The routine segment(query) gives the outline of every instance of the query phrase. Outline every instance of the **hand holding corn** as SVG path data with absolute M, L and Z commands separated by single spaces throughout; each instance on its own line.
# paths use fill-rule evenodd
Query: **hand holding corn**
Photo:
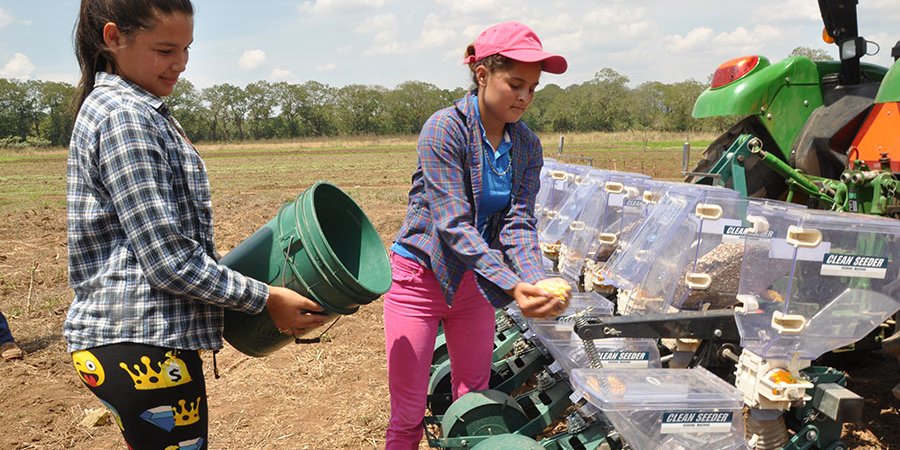
M 518 283 L 512 288 L 506 291 L 515 301 L 522 312 L 524 316 L 535 318 L 551 318 L 561 314 L 560 306 L 564 307 L 561 301 L 551 292 L 535 284 L 528 283 L 523 281 Z M 568 295 L 563 295 L 564 300 L 568 298 Z M 546 283 L 549 280 L 542 280 Z
M 547 278 L 536 283 L 536 286 L 543 289 L 552 295 L 557 300 L 567 303 L 571 295 L 572 286 L 565 280 L 557 277 L 558 278 Z
M 556 315 L 558 315 L 565 311 L 568 306 L 568 302 L 571 296 L 572 287 L 567 281 L 561 278 L 547 278 L 536 283 L 536 287 L 540 288 L 551 294 L 552 301 L 558 302 L 559 305 L 556 308 Z

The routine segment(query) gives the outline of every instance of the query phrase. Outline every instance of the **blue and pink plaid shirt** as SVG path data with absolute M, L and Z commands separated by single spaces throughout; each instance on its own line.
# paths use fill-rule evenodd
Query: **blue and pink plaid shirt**
M 395 240 L 421 264 L 434 271 L 449 305 L 466 270 L 474 270 L 479 287 L 491 303 L 498 308 L 513 300 L 506 292 L 521 281 L 534 283 L 545 277 L 541 264 L 534 212 L 535 198 L 540 186 L 539 176 L 543 163 L 542 148 L 538 137 L 521 121 L 506 126 L 512 143 L 511 156 L 512 183 L 510 204 L 508 208 L 489 217 L 494 234 L 487 242 L 475 228 L 479 218 L 478 201 L 482 192 L 482 170 L 490 170 L 483 166 L 482 150 L 482 135 L 475 110 L 477 98 L 472 92 L 456 101 L 454 106 L 436 112 L 424 125 L 418 140 L 418 166 L 413 176 L 405 220 Z

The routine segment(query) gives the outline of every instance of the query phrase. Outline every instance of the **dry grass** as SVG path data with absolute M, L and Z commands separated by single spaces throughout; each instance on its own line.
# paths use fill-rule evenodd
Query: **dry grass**
M 226 149 L 233 150 L 284 150 L 307 149 L 332 149 L 339 148 L 360 149 L 391 148 L 415 146 L 417 136 L 409 135 L 399 135 L 401 136 L 341 137 L 322 137 L 291 140 L 254 141 L 237 143 L 231 142 L 219 142 L 201 143 L 197 145 L 201 151 Z

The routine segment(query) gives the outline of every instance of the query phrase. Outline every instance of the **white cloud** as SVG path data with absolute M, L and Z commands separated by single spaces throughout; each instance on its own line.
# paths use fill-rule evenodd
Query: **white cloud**
M 426 15 L 417 45 L 419 49 L 432 49 L 443 48 L 452 44 L 455 44 L 458 38 L 458 34 L 456 30 L 446 24 L 441 17 L 433 13 Z
M 3 8 L 0 8 L 0 28 L 3 28 L 15 21 L 15 17 L 13 16 Z
M 867 8 L 877 11 L 880 13 L 885 13 L 889 14 L 893 17 L 898 17 L 900 14 L 900 9 L 897 4 L 895 0 L 871 0 L 860 6 L 863 10 Z
M 371 9 L 378 9 L 384 6 L 386 0 L 311 0 L 301 3 L 297 8 L 300 13 L 307 13 L 316 15 L 323 14 L 338 14 Z
M 356 27 L 354 31 L 359 34 L 367 34 L 371 35 L 371 46 L 363 52 L 366 55 L 379 55 L 400 53 L 405 50 L 398 41 L 398 26 L 396 18 L 393 14 L 379 14 L 367 18 Z
M 669 51 L 676 52 L 684 52 L 692 50 L 699 47 L 710 45 L 714 32 L 711 28 L 705 27 L 701 27 L 690 30 L 685 36 L 676 35 L 669 38 L 666 46 Z
M 821 14 L 817 2 L 808 0 L 783 0 L 774 5 L 770 3 L 762 4 L 750 16 L 758 23 L 785 22 L 810 22 L 815 23 L 821 26 L 822 22 Z
M 584 37 L 585 33 L 580 29 L 571 32 L 553 35 L 549 35 L 545 38 L 542 37 L 543 46 L 545 50 L 555 53 L 562 53 L 564 57 L 565 55 L 583 49 L 585 39 Z
M 279 68 L 274 68 L 270 74 L 269 78 L 274 81 L 288 81 L 294 79 L 294 74 L 290 71 L 285 69 Z
M 765 25 L 761 25 L 750 30 L 741 26 L 730 32 L 715 33 L 713 29 L 706 27 L 699 27 L 689 31 L 686 36 L 676 35 L 665 38 L 665 48 L 674 53 L 682 53 L 699 52 L 723 55 L 757 53 L 764 47 L 764 41 L 778 42 L 782 37 L 782 32 L 776 27 Z
M 328 64 L 318 65 L 313 68 L 318 71 L 331 71 L 336 69 L 337 65 L 334 63 L 326 63 Z
M 261 66 L 266 61 L 267 57 L 266 53 L 262 50 L 258 49 L 246 50 L 239 59 L 238 64 L 241 69 L 245 71 L 253 70 Z
M 386 31 L 396 31 L 396 18 L 394 14 L 388 13 L 380 14 L 365 18 L 365 20 L 355 27 L 355 31 L 359 33 L 376 33 Z
M 759 39 L 757 34 L 743 27 L 739 27 L 730 33 L 721 33 L 717 35 L 714 40 L 715 43 L 731 47 L 740 47 L 755 46 Z M 775 38 L 775 36 L 767 36 L 767 38 Z
M 539 20 L 534 28 L 538 30 L 545 47 L 550 51 L 565 52 L 576 52 L 586 48 L 593 52 L 613 52 L 625 50 L 639 42 L 656 39 L 662 28 L 649 17 L 647 7 L 625 8 L 618 7 L 595 7 L 578 14 L 577 10 L 573 16 L 563 15 L 547 15 L 548 19 Z
M 15 53 L 13 57 L 0 69 L 0 78 L 29 79 L 36 68 L 27 55 L 20 53 Z
M 457 14 L 470 15 L 492 12 L 498 10 L 501 6 L 498 1 L 494 0 L 436 0 L 435 3 L 440 6 L 447 8 L 450 11 Z

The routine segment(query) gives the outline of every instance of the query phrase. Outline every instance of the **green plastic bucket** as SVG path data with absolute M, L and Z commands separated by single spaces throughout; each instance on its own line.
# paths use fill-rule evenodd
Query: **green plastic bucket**
M 287 287 L 315 301 L 331 316 L 353 314 L 362 305 L 370 303 L 389 290 L 391 282 L 390 262 L 377 231 L 358 205 L 348 195 L 332 184 L 318 182 L 281 208 L 275 217 L 222 258 L 220 263 L 248 276 L 271 285 Z M 290 342 L 295 338 L 280 333 L 266 310 L 255 315 L 225 309 L 224 338 L 239 351 L 251 356 L 266 356 Z

